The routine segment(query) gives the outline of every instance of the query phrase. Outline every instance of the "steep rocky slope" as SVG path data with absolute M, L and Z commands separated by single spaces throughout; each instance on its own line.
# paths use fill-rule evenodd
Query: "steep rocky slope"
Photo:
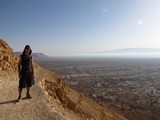
M 0 39 L 0 70 L 3 71 L 1 70 L 10 71 L 15 71 L 17 68 L 17 66 L 15 66 L 17 62 L 18 58 L 19 57 L 15 56 L 12 50 L 5 41 L 4 41 Z
M 34 63 L 35 73 L 36 84 L 32 87 L 31 92 L 33 99 L 25 99 L 25 96 L 19 103 L 16 102 L 17 94 L 18 79 L 17 68 L 18 57 L 14 54 L 12 50 L 4 40 L 0 39 L 0 88 L 1 92 L 0 97 L 0 120 L 8 120 L 10 119 L 15 120 L 19 120 L 23 119 L 28 120 L 33 120 L 37 119 L 46 120 L 63 120 L 67 119 L 74 120 L 127 120 L 122 115 L 110 109 L 102 107 L 92 100 L 84 96 L 69 88 L 66 84 L 64 79 L 54 73 L 47 70 Z M 23 95 L 24 97 L 26 92 L 24 89 Z

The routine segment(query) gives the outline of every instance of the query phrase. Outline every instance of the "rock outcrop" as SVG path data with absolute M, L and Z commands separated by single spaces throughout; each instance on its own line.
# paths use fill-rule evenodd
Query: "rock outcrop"
M 15 71 L 15 73 L 18 67 L 16 66 L 18 61 L 18 58 L 14 53 L 12 49 L 12 48 L 9 47 L 9 46 L 4 40 L 0 39 L 0 71 Z
M 55 81 L 51 81 L 48 77 L 44 75 L 45 77 L 41 82 L 41 84 L 45 90 L 46 90 L 48 95 L 52 97 L 54 99 L 58 99 L 60 102 L 63 108 L 67 110 L 71 110 L 75 112 L 75 114 L 78 114 L 82 117 L 80 118 L 91 120 L 128 120 L 120 114 L 117 113 L 111 109 L 108 109 L 99 105 L 94 101 L 89 98 L 86 97 L 69 88 L 66 84 L 64 79 L 58 76 L 54 75 L 53 74 Z

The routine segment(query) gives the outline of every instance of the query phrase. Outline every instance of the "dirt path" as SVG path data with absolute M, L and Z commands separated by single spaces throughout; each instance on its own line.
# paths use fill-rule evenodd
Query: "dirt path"
M 31 99 L 27 99 L 25 98 L 26 94 L 26 89 L 23 90 L 22 95 L 22 99 L 20 102 L 16 102 L 16 100 L 18 96 L 18 78 L 14 75 L 8 78 L 2 77 L 0 79 L 0 120 L 41 120 L 66 120 L 67 118 L 60 113 L 59 113 L 55 110 L 49 106 L 48 101 L 48 97 L 45 93 L 45 92 L 42 88 L 39 83 L 40 81 L 38 77 L 35 85 L 31 88 L 31 94 L 33 98 Z

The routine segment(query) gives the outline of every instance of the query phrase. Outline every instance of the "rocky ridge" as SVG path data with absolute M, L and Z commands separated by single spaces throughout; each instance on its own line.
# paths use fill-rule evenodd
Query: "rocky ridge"
M 94 101 L 73 90 L 67 86 L 65 80 L 61 77 L 52 72 L 45 69 L 34 63 L 35 73 L 36 85 L 32 88 L 32 92 L 33 96 L 32 100 L 20 101 L 20 103 L 16 103 L 15 100 L 10 100 L 11 98 L 9 97 L 17 97 L 17 93 L 12 89 L 16 89 L 18 81 L 17 67 L 18 57 L 14 54 L 12 50 L 9 46 L 4 40 L 0 39 L 0 89 L 3 96 L 0 95 L 1 98 L 0 103 L 0 117 L 2 120 L 6 120 L 11 119 L 15 120 L 19 119 L 19 120 L 23 118 L 23 119 L 27 120 L 29 118 L 24 118 L 24 115 L 26 115 L 25 111 L 23 112 L 23 107 L 25 106 L 29 115 L 31 120 L 37 119 L 62 120 L 98 120 L 126 120 L 126 118 L 124 117 L 119 113 L 111 109 L 107 108 L 105 108 L 99 105 Z M 10 103 L 15 103 L 12 108 Z M 18 114 L 20 113 L 15 112 L 17 111 L 21 111 L 22 113 Z M 8 110 L 9 111 L 13 114 L 8 114 Z M 6 84 L 7 82 L 7 86 L 3 86 Z M 32 106 L 35 106 L 33 110 Z M 12 109 L 16 108 L 16 111 Z M 30 105 L 31 103 L 32 105 L 31 107 Z M 7 99 L 8 101 L 5 100 Z M 15 116 L 13 117 L 10 116 Z
M 17 70 L 17 66 L 16 66 L 18 59 L 17 55 L 16 57 L 12 50 L 5 41 L 4 41 L 0 39 L 0 70 L 11 71 L 16 71 Z

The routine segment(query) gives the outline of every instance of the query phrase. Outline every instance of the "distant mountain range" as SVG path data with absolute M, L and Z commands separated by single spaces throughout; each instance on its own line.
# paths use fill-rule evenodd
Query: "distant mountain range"
M 42 53 L 32 53 L 33 58 L 36 60 L 46 60 L 44 59 L 48 60 L 46 59 L 52 59 L 50 57 Z M 22 52 L 14 52 L 15 54 L 19 56 L 20 54 L 21 56 Z
M 105 51 L 97 52 L 100 53 L 158 53 L 159 52 L 160 54 L 160 48 L 126 48 L 124 49 L 118 49 Z
M 156 57 L 160 58 L 160 48 L 124 48 L 126 49 L 121 49 L 109 50 L 103 51 L 92 53 L 90 55 L 95 56 L 99 56 L 114 57 L 135 57 L 139 58 L 146 57 L 151 57 L 158 58 Z
M 84 55 L 87 56 L 85 55 L 91 56 L 89 55 L 94 56 L 98 56 L 96 55 L 100 56 L 98 55 L 102 56 L 100 55 L 105 56 L 103 55 L 108 56 L 137 56 L 142 57 L 146 56 L 153 57 L 160 57 L 160 48 L 124 48 L 126 49 L 121 49 L 109 50 L 97 52 L 92 53 Z M 42 53 L 32 53 L 32 55 L 35 61 L 36 60 L 54 60 L 52 59 L 57 57 L 54 57 L 48 56 Z M 15 52 L 16 55 L 20 55 L 23 53 L 21 52 Z

